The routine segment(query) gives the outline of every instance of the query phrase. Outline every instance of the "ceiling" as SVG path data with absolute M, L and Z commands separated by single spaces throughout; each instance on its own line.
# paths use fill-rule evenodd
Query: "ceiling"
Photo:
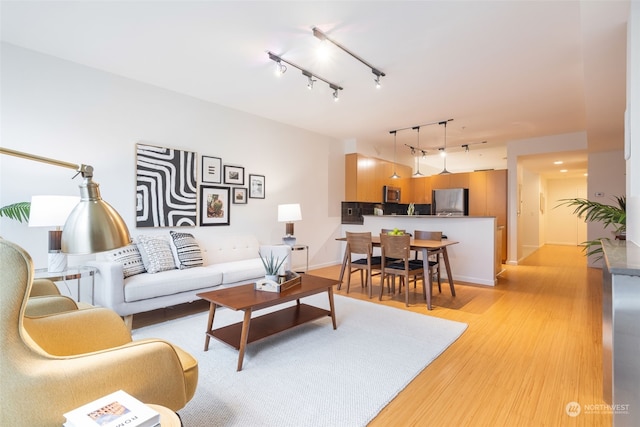
M 506 142 L 586 130 L 590 151 L 622 149 L 625 90 L 627 1 L 294 1 L 196 1 L 83 1 L 1 1 L 1 33 L 3 41 L 342 140 L 354 141 L 359 151 L 368 151 L 391 161 L 395 142 L 389 130 L 410 128 L 396 133 L 397 160 L 433 173 L 443 169 L 443 159 L 433 153 L 444 144 L 444 127 L 436 124 L 420 128 L 420 137 L 411 127 L 453 118 L 446 127 L 447 171 L 506 168 Z M 275 63 L 267 57 L 268 50 L 339 86 L 340 101 L 334 103 L 330 86 L 319 80 L 307 91 L 307 78 L 292 65 L 282 77 L 274 77 Z M 386 74 L 377 90 L 371 69 L 335 46 L 324 46 L 328 57 L 321 59 L 317 51 L 323 44 L 311 33 L 314 26 Z M 586 173 L 587 152 L 571 153 L 571 173 Z M 545 161 L 528 159 L 533 172 L 556 174 L 558 167 Z M 416 164 L 405 144 L 416 146 L 418 142 L 428 154 Z M 469 144 L 469 153 L 460 147 Z

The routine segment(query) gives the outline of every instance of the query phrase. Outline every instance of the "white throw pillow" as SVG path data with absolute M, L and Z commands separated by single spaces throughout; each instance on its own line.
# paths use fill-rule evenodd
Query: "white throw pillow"
M 176 267 L 169 242 L 166 238 L 159 236 L 145 235 L 141 235 L 136 238 L 136 242 L 142 258 L 146 271 L 151 274 L 173 269 L 176 269 Z
M 143 273 L 146 271 L 141 255 L 136 244 L 131 244 L 124 247 L 113 250 L 105 253 L 105 258 L 110 261 L 114 261 L 120 263 L 123 269 L 124 278 Z
M 170 242 L 176 265 L 180 269 L 185 269 L 199 266 L 203 266 L 203 257 L 199 245 L 192 234 L 170 231 L 171 240 Z

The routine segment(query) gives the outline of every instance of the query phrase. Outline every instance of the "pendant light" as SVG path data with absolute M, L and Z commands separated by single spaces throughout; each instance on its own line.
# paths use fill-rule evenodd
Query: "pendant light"
M 394 136 L 394 160 L 393 165 L 394 163 L 394 168 L 393 175 L 389 178 L 396 179 L 401 177 L 396 173 L 396 139 L 397 131 L 393 130 L 395 131 L 390 131 Z
M 420 155 L 416 156 L 417 166 L 417 170 L 415 174 L 412 176 L 417 177 L 424 176 L 420 171 L 420 164 L 419 166 L 420 160 Z M 417 126 L 416 127 L 412 128 L 417 130 L 417 143 L 418 153 L 420 153 L 421 152 L 420 147 L 420 128 L 421 127 Z
M 450 173 L 446 168 L 446 159 L 447 155 L 446 150 L 446 133 L 447 121 L 444 121 L 439 123 L 444 125 L 444 148 L 442 152 L 444 165 L 443 170 L 439 173 L 440 175 L 445 174 L 450 174 Z

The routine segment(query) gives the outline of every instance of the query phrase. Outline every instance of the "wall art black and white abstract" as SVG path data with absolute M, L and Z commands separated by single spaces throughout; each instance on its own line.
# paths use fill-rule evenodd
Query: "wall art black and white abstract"
M 197 192 L 196 169 L 196 153 L 187 151 L 166 148 L 141 144 L 136 144 L 137 155 L 136 160 L 136 223 L 137 227 L 170 227 L 195 226 L 197 222 Z

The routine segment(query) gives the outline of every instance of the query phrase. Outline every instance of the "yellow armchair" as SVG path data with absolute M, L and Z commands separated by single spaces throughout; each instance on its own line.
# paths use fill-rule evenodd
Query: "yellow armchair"
M 2 405 L 0 412 L 0 425 L 23 426 L 60 426 L 64 421 L 64 413 L 107 394 L 122 389 L 144 402 L 161 405 L 176 411 L 184 407 L 195 392 L 198 375 L 197 361 L 186 352 L 163 340 L 142 340 L 132 342 L 130 333 L 118 315 L 110 310 L 99 308 L 67 311 L 53 315 L 25 317 L 33 278 L 33 265 L 30 257 L 21 247 L 0 238 L 0 349 L 0 398 Z

